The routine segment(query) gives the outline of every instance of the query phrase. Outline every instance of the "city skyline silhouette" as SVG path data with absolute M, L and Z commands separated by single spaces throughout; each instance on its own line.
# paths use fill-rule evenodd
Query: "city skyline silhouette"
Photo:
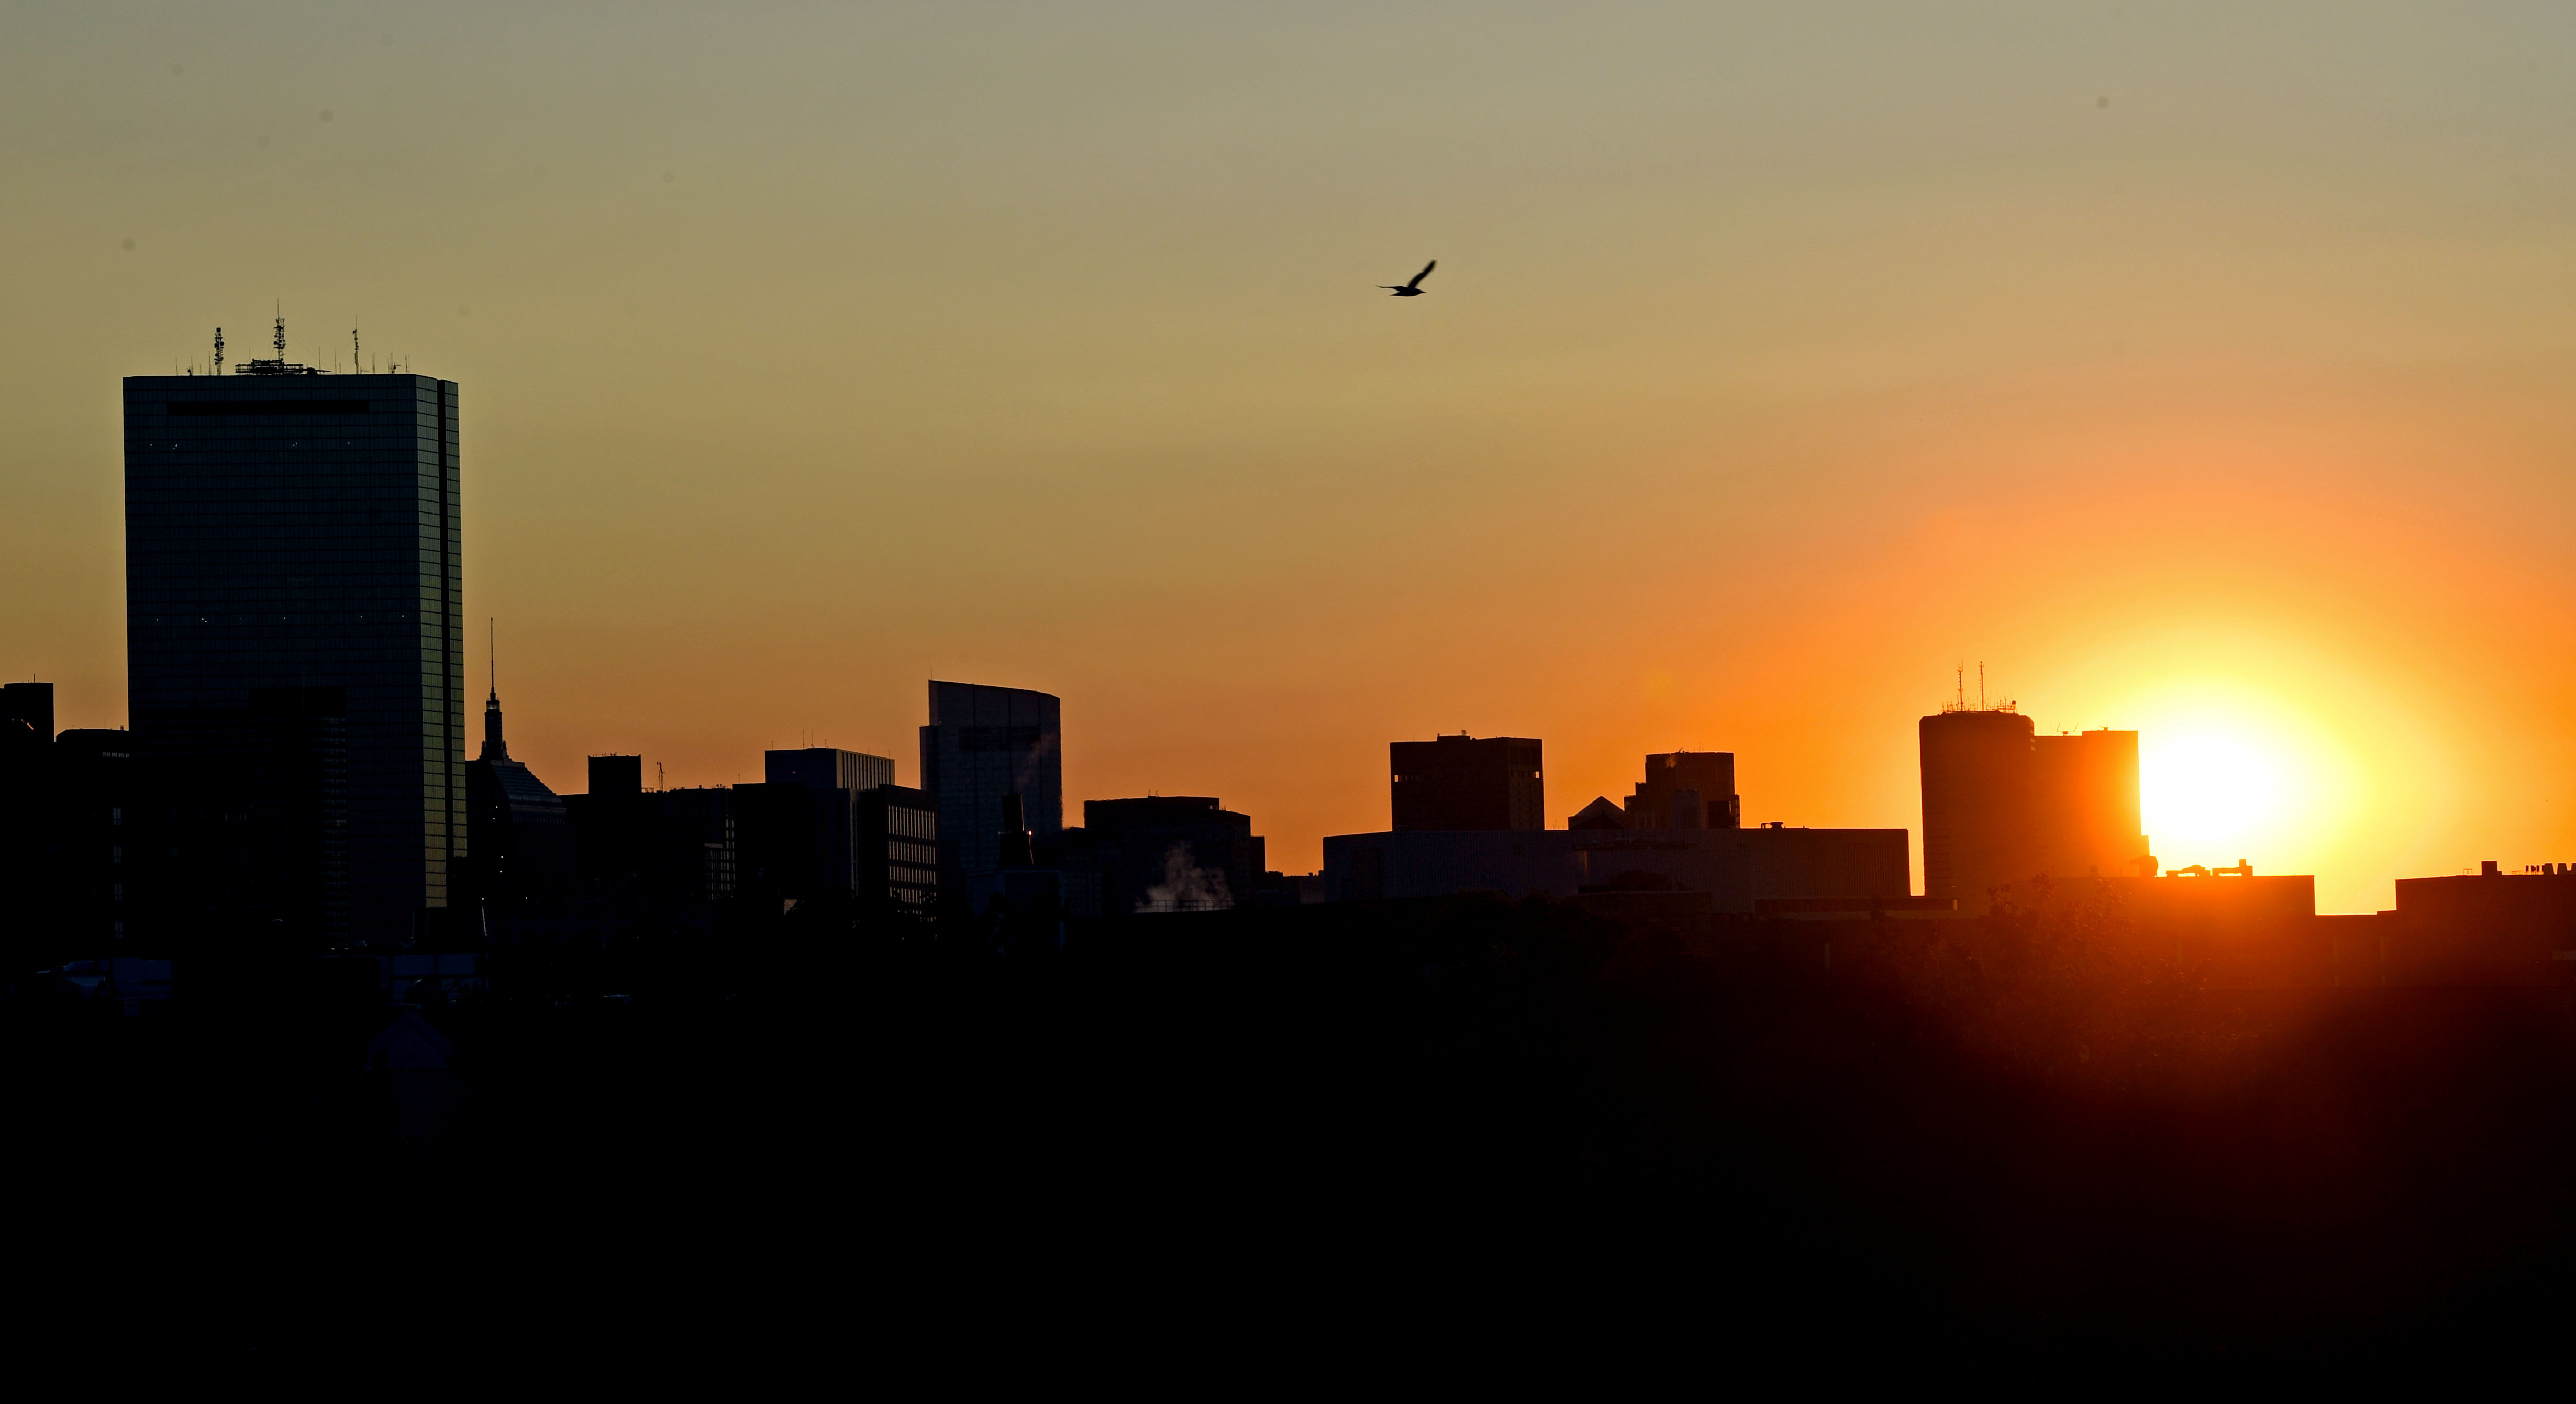
M 2426 16 L 2344 17 L 2324 58 L 2298 32 L 2201 13 L 2034 21 L 2005 8 L 1923 18 L 1501 17 L 1465 33 L 1414 15 L 1155 22 L 1113 6 L 1095 20 L 800 14 L 734 30 L 664 14 L 620 26 L 616 66 L 565 16 L 360 21 L 323 33 L 260 10 L 116 34 L 72 12 L 13 16 L 8 165 L 31 221 L 1 282 L 28 331 L 0 349 L 13 466 L 0 505 L 0 583 L 17 608 L 0 667 L 58 681 L 67 725 L 124 723 L 113 380 L 205 358 L 215 325 L 253 355 L 282 311 L 294 359 L 329 368 L 352 351 L 475 387 L 464 519 L 469 618 L 501 616 L 519 636 L 515 753 L 561 785 L 594 749 L 653 753 L 679 784 L 731 784 L 804 735 L 899 755 L 928 676 L 971 677 L 1083 699 L 1067 777 L 1084 794 L 1215 793 L 1265 818 L 1280 862 L 1312 868 L 1323 835 L 1368 824 L 1384 739 L 1455 731 L 1542 736 L 1568 789 L 1623 794 L 1637 754 L 1732 749 L 1784 821 L 1915 827 L 1910 726 L 1978 659 L 2050 724 L 2141 733 L 2150 831 L 2175 860 L 2317 873 L 2330 911 L 2386 907 L 2391 877 L 2570 845 L 2566 518 L 2547 509 L 2576 438 L 2550 388 L 2572 368 L 2552 328 L 2558 190 L 2545 60 L 2570 40 L 2552 20 L 2492 33 Z M 2267 766 L 2270 815 L 2176 849 L 2162 776 L 2232 773 Z M 1383 305 L 1412 251 L 1441 254 L 1439 295 Z
M 2531 4 L 1592 6 L 320 6 L 240 2 L 0 9 L 0 1057 L 22 1278 L 99 1368 L 407 1375 L 454 1361 L 746 1382 L 816 1361 L 857 1380 L 1128 1377 L 1565 1371 L 1597 1390 L 1673 1358 L 1726 1383 L 1785 1372 L 2126 1383 L 2479 1372 L 2552 1349 L 2576 1279 L 2576 513 L 2570 510 L 2576 11 Z

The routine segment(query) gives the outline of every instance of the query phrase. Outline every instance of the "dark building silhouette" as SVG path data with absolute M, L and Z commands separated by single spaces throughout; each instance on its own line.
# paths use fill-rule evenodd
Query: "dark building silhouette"
M 859 795 L 893 781 L 894 765 L 890 759 L 834 748 L 770 750 L 764 756 L 764 784 L 735 786 L 743 879 L 764 894 L 795 901 L 812 901 L 827 894 L 852 895 L 865 889 L 860 872 L 863 861 Z
M 1962 913 L 1983 914 L 1996 889 L 2046 876 L 2056 883 L 2084 877 L 2124 877 L 2153 872 L 2140 817 L 2137 732 L 2098 730 L 2075 735 L 2037 735 L 2029 718 L 2011 710 L 1957 708 L 1921 718 L 1919 728 L 1927 895 L 1958 899 Z
M 1462 734 L 1439 736 L 1430 741 L 1390 743 L 1391 828 L 1395 831 L 1543 830 L 1544 826 L 1542 743 L 1538 739 L 1509 737 L 1475 738 Z
M 55 711 L 54 683 L 31 681 L 0 684 L 0 719 L 13 719 L 23 723 L 34 737 L 47 744 L 53 740 Z
M 1324 896 L 1327 901 L 1369 901 L 1480 892 L 1572 898 L 1629 893 L 1684 894 L 1699 913 L 1749 917 L 1763 900 L 1822 898 L 1904 901 L 1910 897 L 1909 834 L 1903 829 L 1816 829 L 1766 825 L 1752 829 L 1694 830 L 1413 831 L 1327 836 L 1324 840 Z
M 764 781 L 773 784 L 792 784 L 812 790 L 840 789 L 850 791 L 862 791 L 895 783 L 895 762 L 889 758 L 835 748 L 815 747 L 787 750 L 769 750 L 764 753 Z
M 1645 761 L 1645 777 L 1624 804 L 1625 826 L 1632 829 L 1730 829 L 1740 827 L 1740 799 L 1735 789 L 1734 754 L 1684 752 L 1649 754 Z
M 2382 926 L 2377 983 L 2479 985 L 2564 983 L 2576 979 L 2576 865 L 2546 862 L 2509 874 L 2496 861 L 2483 862 L 2480 874 L 2403 879 L 2394 882 L 2396 907 L 2377 919 Z
M 2110 876 L 2097 887 L 2087 882 L 2065 895 L 2036 883 L 2014 884 L 2005 894 L 2017 902 L 2084 901 L 2098 891 L 2139 951 L 2203 973 L 2214 982 L 2240 986 L 2317 983 L 2331 975 L 2322 958 L 2332 933 L 2317 918 L 2313 875 L 2254 875 L 2247 863 L 2231 869 L 2192 868 L 2161 876 Z
M 929 722 L 920 732 L 922 788 L 936 804 L 941 890 L 977 910 L 1002 890 L 1004 796 L 1019 795 L 1023 823 L 1041 854 L 1051 854 L 1063 828 L 1060 699 L 1037 691 L 933 680 L 929 684 Z
M 1626 810 L 1604 796 L 1597 797 L 1568 819 L 1566 827 L 1570 830 L 1600 831 L 1623 830 L 1628 827 Z
M 202 750 L 208 728 L 188 714 L 249 708 L 254 689 L 336 689 L 343 699 L 345 827 L 339 924 L 362 943 L 400 943 L 450 898 L 451 866 L 467 835 L 457 383 L 415 375 L 328 376 L 284 361 L 282 324 L 277 359 L 251 362 L 234 375 L 128 378 L 124 383 L 126 549 L 130 701 L 138 748 L 149 758 L 177 743 Z
M 608 754 L 587 756 L 585 771 L 587 793 L 597 795 L 640 796 L 643 792 L 640 755 Z
M 735 790 L 727 786 L 645 790 L 641 784 L 641 757 L 629 755 L 590 756 L 588 793 L 562 797 L 573 833 L 575 865 L 581 883 L 594 896 L 667 908 L 709 903 L 731 895 L 738 885 L 740 851 Z
M 714 902 L 734 893 L 737 883 L 738 859 L 736 815 L 733 790 L 727 787 L 690 787 L 649 792 L 642 796 L 646 836 L 644 886 L 648 896 L 680 904 Z
M 131 734 L 121 729 L 74 729 L 61 732 L 52 746 L 50 777 L 32 852 L 54 939 L 60 951 L 83 956 L 130 955 L 142 947 L 143 934 L 129 925 L 142 884 L 136 880 L 149 869 L 152 834 L 143 826 L 142 788 L 144 780 L 134 756 Z
M 938 815 L 935 802 L 925 791 L 888 783 L 860 793 L 858 804 L 859 859 L 858 880 L 862 894 L 882 891 L 893 902 L 914 911 L 928 906 L 938 895 Z
M 465 866 L 469 890 L 490 914 L 561 895 L 568 890 L 576 871 L 569 815 L 562 799 L 507 751 L 502 712 L 495 688 L 487 697 L 481 754 L 466 766 L 469 837 Z
M 1003 948 L 1062 943 L 1067 912 L 1061 856 L 1064 843 L 1072 831 L 1061 832 L 1048 844 L 1049 856 L 1041 858 L 1035 833 L 1027 826 L 1023 798 L 1016 793 L 1002 796 L 1002 824 L 994 836 L 1000 867 L 980 910 L 988 917 L 1002 918 L 988 929 L 991 937 Z
M 148 945 L 188 955 L 314 953 L 342 946 L 352 938 L 347 703 L 342 687 L 253 687 L 242 706 L 200 705 L 162 710 L 133 736 L 147 860 L 137 875 L 141 888 L 135 916 Z
M 1223 910 L 1250 903 L 1266 871 L 1266 841 L 1252 833 L 1249 815 L 1224 809 L 1215 797 L 1167 796 L 1084 801 L 1084 825 L 1064 835 L 1065 898 L 1075 916 L 1120 916 L 1146 912 Z
M 53 688 L 46 682 L 21 682 L 0 689 L 0 955 L 15 969 L 41 967 L 69 958 L 103 958 L 131 952 L 128 895 L 141 852 L 133 797 L 137 780 L 129 736 L 122 730 L 72 730 L 53 736 Z
M 924 792 L 895 785 L 892 759 L 831 748 L 767 751 L 764 784 L 735 786 L 743 885 L 764 895 L 802 902 L 838 896 L 916 908 L 934 898 L 937 888 L 937 814 Z
M 38 846 L 44 827 L 44 814 L 51 778 L 53 692 L 47 683 L 17 683 L 0 690 L 0 952 L 15 968 L 46 963 L 40 953 L 51 928 L 46 910 L 48 893 Z
M 587 884 L 612 886 L 639 882 L 648 862 L 640 755 L 593 755 L 586 759 L 586 792 L 563 797 L 575 841 L 576 875 Z

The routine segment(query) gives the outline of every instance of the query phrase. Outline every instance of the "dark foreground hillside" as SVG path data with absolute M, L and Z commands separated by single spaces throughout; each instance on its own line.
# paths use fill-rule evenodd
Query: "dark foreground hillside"
M 7 1088 L 29 1235 L 68 1232 L 97 1263 L 168 1253 L 177 1283 L 215 1262 L 297 1263 L 311 1280 L 439 1282 L 428 1298 L 568 1321 L 610 1297 L 773 1303 L 824 1336 L 1119 1320 L 1097 1349 L 1144 1330 L 1317 1354 L 1361 1340 L 1413 1350 L 1460 1328 L 1549 1348 L 1608 1329 L 1654 1347 L 1808 1355 L 1837 1369 L 2067 1360 L 2315 1365 L 2495 1358 L 2552 1338 L 2569 1302 L 2576 1191 L 2576 1012 L 2557 990 L 2230 991 L 2123 949 L 2115 928 L 2083 913 L 1819 934 L 1786 926 L 1688 934 L 1623 926 L 1565 905 L 1459 900 L 1142 919 L 999 955 L 988 938 L 777 930 L 495 965 L 495 991 L 421 1011 L 454 1052 L 447 1071 L 368 1070 L 362 1053 L 392 1016 L 366 994 L 247 979 L 130 1019 L 24 984 L 5 1009 Z

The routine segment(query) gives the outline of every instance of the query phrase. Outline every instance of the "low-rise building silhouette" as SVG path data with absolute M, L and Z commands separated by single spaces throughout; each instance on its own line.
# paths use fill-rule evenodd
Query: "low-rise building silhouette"
M 102 959 L 132 953 L 141 934 L 127 929 L 143 847 L 135 797 L 139 777 L 126 731 L 77 729 L 54 735 L 53 684 L 30 680 L 0 687 L 0 957 L 13 969 L 35 968 L 70 958 Z
M 1266 846 L 1247 814 L 1226 810 L 1215 797 L 1160 796 L 1084 802 L 1084 826 L 1065 832 L 1061 863 L 1066 901 L 1073 916 L 1118 916 L 1153 912 L 1221 910 L 1249 904 L 1266 869 Z
M 934 898 L 937 888 L 937 819 L 935 805 L 924 792 L 895 785 L 892 759 L 830 747 L 767 751 L 762 784 L 734 786 L 739 823 L 741 879 L 746 889 L 796 902 L 846 898 L 917 908 Z
M 1543 746 L 1538 739 L 1515 737 L 1474 738 L 1464 734 L 1438 736 L 1431 741 L 1391 742 L 1389 748 L 1392 831 L 1538 831 L 1545 827 Z
M 1575 829 L 1526 832 L 1400 832 L 1327 836 L 1324 841 L 1327 900 L 1360 901 L 1491 891 L 1514 897 L 1536 895 L 1575 898 L 1594 893 L 1655 891 L 1705 893 L 1705 909 L 1719 915 L 1751 915 L 1760 900 L 1786 898 L 1905 898 L 1911 894 L 1909 835 L 1903 829 L 1821 829 L 1766 826 L 1752 829 L 1617 831 Z
M 641 757 L 628 754 L 589 757 L 590 792 L 563 798 L 573 827 L 576 868 L 582 882 L 597 895 L 657 903 L 698 904 L 722 899 L 736 890 L 738 859 L 735 795 L 730 787 L 698 787 L 646 790 L 641 785 Z
M 2576 863 L 2541 863 L 2508 873 L 2499 862 L 2487 861 L 2478 874 L 2401 879 L 2394 883 L 2396 908 L 2381 915 L 2380 983 L 2485 985 L 2576 983 Z
M 575 841 L 576 873 L 583 882 L 596 886 L 639 882 L 648 862 L 640 755 L 606 754 L 586 758 L 586 792 L 563 797 Z
M 1728 829 L 1740 827 L 1740 799 L 1735 790 L 1733 753 L 1688 751 L 1647 755 L 1644 776 L 1624 803 L 1625 826 L 1632 829 Z
M 1675 752 L 1647 756 L 1644 779 L 1625 807 L 1599 797 L 1569 819 L 1567 829 L 1394 829 L 1385 833 L 1329 836 L 1325 839 L 1324 898 L 1330 901 L 1365 901 L 1482 891 L 1604 900 L 1749 917 L 1759 901 L 1794 898 L 1885 900 L 1911 896 L 1909 836 L 1903 829 L 1740 828 L 1731 753 Z M 1488 743 L 1443 737 L 1458 758 L 1511 754 L 1497 743 L 1528 746 L 1525 773 L 1533 787 L 1540 776 L 1535 742 L 1502 737 Z M 1397 743 L 1422 747 L 1435 759 L 1434 743 Z

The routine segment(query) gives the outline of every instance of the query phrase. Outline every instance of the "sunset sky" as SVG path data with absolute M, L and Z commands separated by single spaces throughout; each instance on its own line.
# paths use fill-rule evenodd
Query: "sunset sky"
M 2321 911 L 2388 907 L 2391 878 L 2576 857 L 2576 11 L 2561 5 L 1209 6 L 278 6 L 234 3 L 0 9 L 0 675 L 56 680 L 65 727 L 125 721 L 119 379 L 264 344 L 281 308 L 298 358 L 344 365 L 353 318 L 372 353 L 461 383 L 474 682 L 494 615 L 514 751 L 559 790 L 580 790 L 584 753 L 639 750 L 677 785 L 758 779 L 762 748 L 816 742 L 892 755 L 911 784 L 928 677 L 1040 688 L 1064 698 L 1067 797 L 1210 793 L 1251 814 L 1278 867 L 1316 867 L 1322 835 L 1386 825 L 1386 742 L 1458 730 L 1543 737 L 1551 822 L 1633 782 L 1647 750 L 1734 750 L 1748 822 L 1905 827 L 1920 832 L 1914 724 L 1979 667 L 2045 729 L 2137 728 L 2158 857 L 2318 875 Z M 1436 256 L 1421 299 L 1382 293 Z

